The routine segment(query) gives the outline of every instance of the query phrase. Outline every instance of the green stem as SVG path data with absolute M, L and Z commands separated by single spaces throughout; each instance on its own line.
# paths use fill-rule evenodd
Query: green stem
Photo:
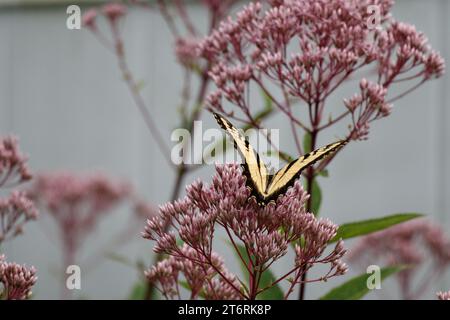
M 309 195 L 310 195 L 306 205 L 306 211 L 311 213 L 312 205 L 312 189 L 314 177 L 315 176 L 314 167 L 311 165 L 308 169 L 307 182 L 307 191 Z M 300 286 L 299 293 L 299 300 L 304 300 L 305 298 L 306 281 L 307 273 L 306 269 L 302 268 L 303 270 L 299 271 L 302 273 Z M 310 152 L 316 149 L 316 145 L 318 132 L 317 128 L 314 125 L 311 134 L 311 148 Z

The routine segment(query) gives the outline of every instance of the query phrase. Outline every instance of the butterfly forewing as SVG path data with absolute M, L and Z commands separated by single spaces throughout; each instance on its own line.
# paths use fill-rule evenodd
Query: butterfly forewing
M 214 115 L 219 125 L 232 137 L 235 146 L 239 151 L 244 159 L 244 167 L 246 172 L 247 178 L 252 186 L 254 191 L 258 193 L 259 197 L 262 197 L 267 187 L 268 176 L 268 172 L 266 167 L 243 134 L 242 134 L 226 119 L 215 113 Z

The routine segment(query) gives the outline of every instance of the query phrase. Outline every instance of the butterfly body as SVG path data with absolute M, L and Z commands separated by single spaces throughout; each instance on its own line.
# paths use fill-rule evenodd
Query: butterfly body
M 243 167 L 243 171 L 247 179 L 247 185 L 251 190 L 252 194 L 257 200 L 259 204 L 264 205 L 272 201 L 276 200 L 278 196 L 285 193 L 294 183 L 300 176 L 303 170 L 308 167 L 327 156 L 335 152 L 348 142 L 344 140 L 335 142 L 310 152 L 287 164 L 274 174 L 269 174 L 268 169 L 254 150 L 247 140 L 228 120 L 214 112 L 214 116 L 221 127 L 230 135 L 234 142 L 235 147 L 240 153 L 244 159 Z

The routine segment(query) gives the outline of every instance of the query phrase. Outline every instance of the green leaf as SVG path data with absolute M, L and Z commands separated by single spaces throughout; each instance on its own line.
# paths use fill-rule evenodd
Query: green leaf
M 295 160 L 295 158 L 290 155 L 289 154 L 285 152 L 279 151 L 278 153 L 280 157 L 280 158 L 289 163 Z
M 176 242 L 177 247 L 182 247 L 184 245 L 184 241 L 180 238 L 178 238 L 177 237 Z
M 229 242 L 229 244 L 236 256 L 237 257 L 241 267 L 241 269 L 244 274 L 244 275 L 248 275 L 248 271 L 247 266 L 249 263 L 249 257 L 246 250 L 244 245 L 236 244 L 236 246 L 239 252 L 236 252 L 235 248 L 231 242 Z
M 312 151 L 312 137 L 310 133 L 308 132 L 304 134 L 303 141 L 303 145 L 304 151 L 303 149 L 304 154 L 308 153 Z
M 123 265 L 126 266 L 132 267 L 133 268 L 138 269 L 137 264 L 133 262 L 128 258 L 126 256 L 122 255 L 112 252 L 109 252 L 105 253 L 105 258 Z
M 329 177 L 329 171 L 327 169 L 323 169 L 322 171 L 315 173 L 319 176 L 326 177 Z
M 283 292 L 278 284 L 277 284 L 257 295 L 257 299 L 266 300 L 280 300 L 284 298 Z M 249 262 L 249 258 L 246 250 L 244 245 L 236 244 L 236 248 L 237 247 L 241 256 L 240 258 L 234 247 L 230 242 L 230 245 L 237 256 L 244 274 L 248 276 L 248 271 L 246 266 Z M 259 289 L 265 288 L 271 286 L 277 279 L 270 269 L 267 269 L 261 276 L 259 285 Z
M 314 215 L 318 216 L 319 213 L 322 200 L 322 192 L 320 187 L 317 181 L 317 179 L 313 179 L 312 184 L 311 198 L 312 200 L 311 205 L 311 209 L 314 214 Z
M 322 199 L 322 192 L 320 187 L 317 181 L 317 179 L 313 179 L 310 197 L 311 197 L 311 206 L 310 211 L 316 216 L 318 216 L 320 210 Z M 305 187 L 307 191 L 308 189 L 308 184 L 306 183 Z
M 343 284 L 333 289 L 326 294 L 319 299 L 321 300 L 358 300 L 365 296 L 370 290 L 367 285 L 367 280 L 372 274 L 365 273 L 351 279 Z M 408 266 L 389 266 L 381 269 L 381 274 L 380 276 L 382 281 L 386 278 L 400 271 L 404 270 Z
M 330 243 L 338 241 L 340 239 L 347 239 L 364 235 L 379 231 L 400 223 L 423 216 L 422 214 L 416 213 L 401 213 L 397 214 L 391 215 L 380 218 L 365 220 L 357 222 L 349 223 L 344 224 L 340 226 L 335 237 L 330 241 Z
M 190 291 L 191 291 L 191 289 L 187 281 L 179 281 L 179 283 L 181 286 L 182 287 L 187 290 Z
M 273 101 L 268 94 L 265 93 L 267 92 L 261 91 L 261 94 L 263 98 L 264 102 L 264 109 L 267 110 L 272 110 L 273 108 Z
M 315 177 L 312 181 L 311 192 L 310 191 L 311 202 L 311 206 L 310 211 L 316 216 L 318 216 L 322 200 L 322 192 L 320 187 Z M 308 153 L 312 151 L 312 137 L 310 133 L 306 131 L 303 138 L 303 148 L 304 154 Z M 322 171 L 317 173 L 318 175 L 326 177 L 329 175 L 327 170 Z M 306 190 L 309 190 L 307 183 L 305 184 Z
M 145 298 L 147 287 L 146 283 L 143 281 L 139 281 L 141 282 L 137 282 L 132 288 L 131 292 L 128 297 L 128 300 L 145 300 Z
M 269 156 L 273 156 L 278 155 L 280 158 L 288 163 L 292 162 L 294 159 L 293 157 L 286 153 L 284 152 L 271 150 L 267 152 L 265 152 L 265 155 Z
M 190 286 L 189 285 L 187 281 L 179 281 L 180 286 L 189 291 L 190 292 L 192 291 Z M 198 297 L 205 299 L 205 294 L 202 289 L 198 294 Z
M 284 297 L 283 291 L 281 289 L 278 284 L 276 284 L 270 288 L 260 293 L 257 297 L 257 299 L 264 300 L 282 300 Z M 269 286 L 277 280 L 277 279 L 270 269 L 268 269 L 262 274 L 261 279 L 259 284 L 259 288 L 264 288 Z
M 253 117 L 254 121 L 258 122 L 264 119 L 270 115 L 273 111 L 273 108 L 267 109 L 265 108 L 259 112 L 254 116 Z M 254 127 L 250 124 L 247 124 L 241 128 L 244 132 Z

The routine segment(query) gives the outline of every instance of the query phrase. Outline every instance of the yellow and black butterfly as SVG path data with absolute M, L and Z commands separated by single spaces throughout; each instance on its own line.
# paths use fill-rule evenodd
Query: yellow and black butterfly
M 302 171 L 311 165 L 336 151 L 348 142 L 344 140 L 338 141 L 315 150 L 287 164 L 273 175 L 270 175 L 266 166 L 260 159 L 259 155 L 254 150 L 245 137 L 226 119 L 216 113 L 213 113 L 219 125 L 231 136 L 234 141 L 234 145 L 239 151 L 244 159 L 243 169 L 247 179 L 247 185 L 252 190 L 252 194 L 256 197 L 259 203 L 266 204 L 272 200 L 275 200 L 277 196 L 284 193 L 289 187 L 293 185 L 294 181 L 299 178 Z

